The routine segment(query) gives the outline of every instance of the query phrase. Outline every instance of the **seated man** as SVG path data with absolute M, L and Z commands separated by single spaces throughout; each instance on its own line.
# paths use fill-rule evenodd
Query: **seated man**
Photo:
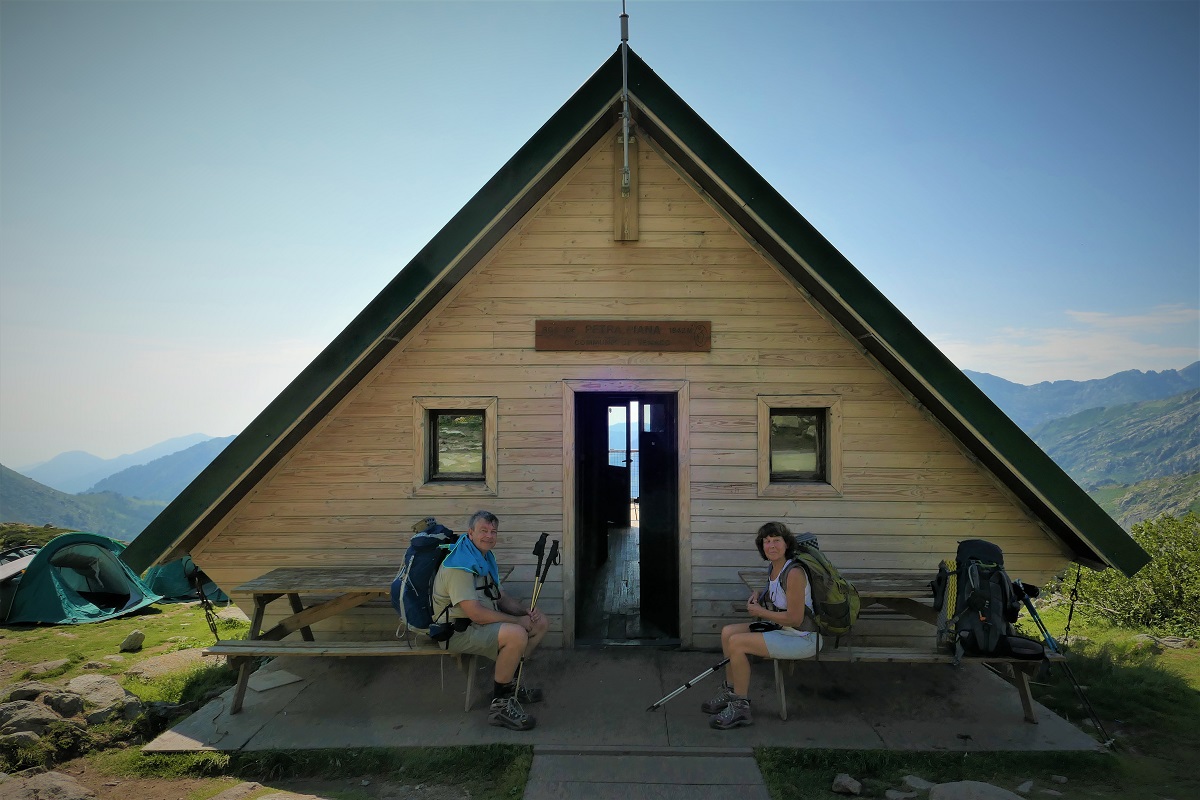
M 515 679 L 523 658 L 531 654 L 547 632 L 549 622 L 540 611 L 526 609 L 519 600 L 503 591 L 498 578 L 498 568 L 492 551 L 497 542 L 498 518 L 488 511 L 478 511 L 471 516 L 466 535 L 461 537 L 442 564 L 434 580 L 432 594 L 434 618 L 441 621 L 446 611 L 456 630 L 446 645 L 451 652 L 480 655 L 495 661 L 493 700 L 489 712 L 489 724 L 516 730 L 529 730 L 535 726 L 535 718 L 523 711 L 521 704 L 542 701 L 541 689 L 523 686 L 516 690 Z

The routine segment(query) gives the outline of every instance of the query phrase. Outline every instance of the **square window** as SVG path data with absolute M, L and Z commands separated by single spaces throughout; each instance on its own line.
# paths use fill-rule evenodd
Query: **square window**
M 842 418 L 841 397 L 836 395 L 809 395 L 777 396 L 759 395 L 758 400 L 758 496 L 764 497 L 819 498 L 840 497 L 842 492 Z
M 481 410 L 430 410 L 429 415 L 429 427 L 431 438 L 429 448 L 429 480 L 466 480 L 483 481 L 485 477 L 486 444 L 485 413 Z
M 772 409 L 769 416 L 770 472 L 770 482 L 799 482 L 826 481 L 827 467 L 827 436 L 825 431 L 826 409 Z
M 498 492 L 497 475 L 497 397 L 413 397 L 413 497 L 496 497 Z

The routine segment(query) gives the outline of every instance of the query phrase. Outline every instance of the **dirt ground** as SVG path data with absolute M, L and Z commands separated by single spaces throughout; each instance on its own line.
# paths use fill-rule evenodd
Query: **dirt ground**
M 461 787 L 433 785 L 409 785 L 370 775 L 338 780 L 308 779 L 265 781 L 260 789 L 242 785 L 248 782 L 229 778 L 214 778 L 206 779 L 118 778 L 102 773 L 85 759 L 77 759 L 57 766 L 54 770 L 68 775 L 95 793 L 97 800 L 186 800 L 197 797 L 213 798 L 224 793 L 221 800 L 256 800 L 261 797 L 269 797 L 273 800 L 320 800 L 331 797 L 333 792 L 363 800 L 470 800 L 470 795 Z

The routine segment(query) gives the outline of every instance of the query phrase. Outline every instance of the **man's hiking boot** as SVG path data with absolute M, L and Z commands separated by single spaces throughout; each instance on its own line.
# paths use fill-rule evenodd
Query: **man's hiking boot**
M 718 714 L 725 709 L 731 699 L 734 695 L 732 687 L 727 681 L 723 681 L 720 686 L 717 695 L 702 704 L 701 709 L 703 713 L 710 715 Z
M 530 704 L 542 702 L 544 698 L 543 690 L 540 687 L 534 686 L 521 685 L 516 691 L 517 699 L 520 704 Z M 512 697 L 514 693 L 514 684 L 510 683 L 503 687 L 501 697 Z
M 747 698 L 733 695 L 724 709 L 718 714 L 711 717 L 709 723 L 711 728 L 725 730 L 737 727 L 753 725 L 753 721 L 750 706 L 750 702 Z
M 523 711 L 519 702 L 512 697 L 494 699 L 490 707 L 488 721 L 490 725 L 502 727 L 517 731 L 525 731 L 533 729 L 536 724 L 535 718 Z

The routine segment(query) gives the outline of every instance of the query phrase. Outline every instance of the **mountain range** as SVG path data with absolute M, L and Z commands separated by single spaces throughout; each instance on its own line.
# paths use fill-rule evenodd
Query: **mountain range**
M 1151 371 L 1129 370 L 1100 379 L 1081 381 L 1066 380 L 1026 385 L 1014 383 L 990 374 L 963 370 L 965 374 L 1022 429 L 1028 432 L 1051 420 L 1094 408 L 1109 407 L 1169 397 L 1200 388 L 1200 360 L 1180 370 Z
M 0 465 L 0 520 L 91 531 L 126 541 L 131 540 L 235 438 L 231 437 L 210 438 L 145 463 L 132 466 L 103 478 L 85 492 L 77 493 L 64 492 Z M 141 453 L 154 453 L 169 445 L 165 442 Z M 177 443 L 188 441 L 192 436 L 169 441 Z M 84 463 L 77 460 L 59 463 Z
M 47 461 L 30 467 L 18 468 L 18 472 L 46 486 L 71 494 L 86 491 L 104 479 L 130 467 L 144 465 L 161 457 L 170 455 L 212 438 L 203 434 L 198 433 L 169 439 L 139 451 L 109 459 L 105 459 L 83 451 L 71 451 L 62 453 Z

